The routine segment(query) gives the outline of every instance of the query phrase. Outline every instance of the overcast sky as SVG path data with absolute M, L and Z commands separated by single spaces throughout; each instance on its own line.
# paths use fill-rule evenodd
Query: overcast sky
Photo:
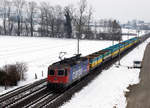
M 149 12 L 150 8 L 150 0 L 86 0 L 88 1 L 88 5 L 92 5 L 92 6 L 94 10 L 94 17 L 97 19 L 101 19 L 105 18 L 109 19 L 110 18 L 120 20 L 122 22 L 126 22 L 128 20 L 136 19 L 141 20 L 145 20 L 147 22 L 149 21 L 150 23 L 150 16 Z M 70 4 L 78 5 L 76 4 L 80 1 L 78 0 L 45 0 L 50 2 L 50 4 L 56 5 L 58 4 L 64 6 Z M 46 1 L 44 0 L 35 0 L 38 1 Z

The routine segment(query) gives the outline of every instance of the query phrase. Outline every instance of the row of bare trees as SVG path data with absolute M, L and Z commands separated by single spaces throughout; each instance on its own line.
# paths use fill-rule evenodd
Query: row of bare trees
M 104 28 L 100 30 L 102 31 L 99 31 L 98 36 L 100 38 L 108 40 L 121 40 L 122 38 L 121 34 L 122 36 L 122 30 L 120 25 L 118 24 L 120 23 L 115 20 L 100 20 L 99 22 L 100 24 L 99 25 Z
M 93 11 L 92 7 L 88 7 L 87 0 L 82 0 L 78 3 L 78 7 L 76 8 L 72 5 L 71 5 L 64 7 L 58 6 L 60 5 L 54 6 L 51 5 L 47 2 L 42 2 L 39 4 L 33 1 L 29 2 L 28 2 L 24 0 L 3 0 L 3 1 L 0 7 L 0 20 L 2 20 L 2 24 L 0 26 L 0 34 L 3 35 L 7 35 L 28 36 L 41 36 L 45 37 L 66 38 L 73 38 L 92 39 L 96 39 L 98 35 L 97 28 L 95 25 L 95 29 L 92 29 L 93 26 L 91 26 L 93 21 Z
M 1 5 L 1 13 L 0 15 L 1 19 L 3 22 L 1 29 L 1 34 L 6 35 L 15 35 L 19 36 L 24 35 L 28 35 L 30 33 L 31 36 L 33 36 L 33 29 L 34 31 L 33 25 L 34 21 L 33 20 L 34 12 L 37 12 L 34 10 L 36 7 L 36 3 L 34 2 L 27 2 L 23 0 L 13 0 L 11 1 L 7 0 L 3 0 L 3 1 Z

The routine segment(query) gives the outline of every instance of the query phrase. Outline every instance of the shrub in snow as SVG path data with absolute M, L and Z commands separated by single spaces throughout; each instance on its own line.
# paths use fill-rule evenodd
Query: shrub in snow
M 6 65 L 2 68 L 4 69 L 1 69 L 0 74 L 1 78 L 0 76 L 0 84 L 2 85 L 6 85 L 13 86 L 17 85 L 17 82 L 21 80 L 25 80 L 25 72 L 27 72 L 27 65 L 24 63 L 18 63 L 18 62 L 15 64 Z
M 0 85 L 5 85 L 5 83 L 7 76 L 6 72 L 4 70 L 0 69 Z
M 25 63 L 21 63 L 17 62 L 16 65 L 17 72 L 18 72 L 21 80 L 25 80 L 26 79 L 25 76 L 25 72 L 27 72 L 28 68 L 26 64 Z

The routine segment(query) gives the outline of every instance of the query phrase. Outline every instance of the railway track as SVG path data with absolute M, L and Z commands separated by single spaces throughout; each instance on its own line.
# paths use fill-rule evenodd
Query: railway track
M 37 106 L 37 104 L 43 102 L 44 99 L 48 97 L 48 98 L 52 96 L 53 94 L 52 90 L 51 92 L 48 92 L 42 96 L 28 104 L 22 107 L 24 108 L 33 107 Z
M 44 87 L 40 89 L 29 94 L 24 97 L 23 97 L 20 99 L 16 101 L 12 104 L 6 107 L 9 108 L 22 108 L 22 107 L 27 105 L 34 100 L 35 100 L 40 97 L 44 95 L 48 92 L 47 89 L 47 87 Z
M 45 106 L 50 102 L 53 102 L 51 101 L 57 98 L 57 97 L 61 95 L 61 93 L 55 93 L 52 91 L 50 92 L 49 92 L 44 95 L 36 100 L 25 106 L 22 108 L 41 108 Z
M 11 91 L 5 94 L 1 95 L 0 96 L 0 108 L 3 107 L 1 108 L 11 106 L 13 104 L 18 101 L 22 98 L 28 96 L 28 95 L 33 93 L 34 92 L 39 90 L 46 86 L 46 79 L 42 79 L 42 80 L 37 81 L 34 83 L 26 85 Z

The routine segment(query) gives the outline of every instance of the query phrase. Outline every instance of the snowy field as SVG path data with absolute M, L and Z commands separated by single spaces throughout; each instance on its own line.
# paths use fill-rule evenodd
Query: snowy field
M 102 71 L 102 73 L 96 78 L 87 86 L 83 88 L 80 92 L 76 93 L 69 102 L 65 103 L 61 108 L 113 108 L 114 106 L 117 108 L 126 108 L 126 104 L 125 92 L 128 91 L 127 88 L 130 84 L 131 85 L 139 83 L 139 77 L 140 69 L 128 69 L 127 66 L 133 66 L 133 62 L 134 60 L 138 60 L 142 61 L 144 53 L 146 46 L 150 41 L 150 37 L 146 42 L 142 43 L 141 45 L 137 47 L 127 55 L 121 59 L 121 66 L 118 68 L 115 66 L 119 63 L 114 64 L 110 69 Z

